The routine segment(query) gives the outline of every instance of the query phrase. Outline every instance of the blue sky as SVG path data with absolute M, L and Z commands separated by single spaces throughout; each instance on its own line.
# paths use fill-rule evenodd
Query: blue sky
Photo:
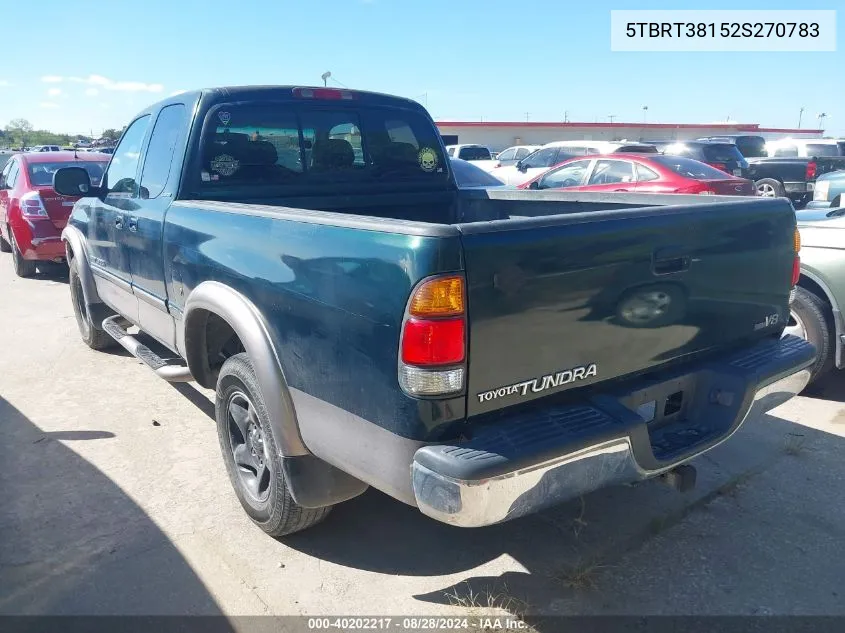
M 566 111 L 570 121 L 642 121 L 644 104 L 651 122 L 709 122 L 730 120 L 776 127 L 795 127 L 800 107 L 804 107 L 803 127 L 815 127 L 818 112 L 827 112 L 826 129 L 845 137 L 844 12 L 839 14 L 836 53 L 632 53 L 610 52 L 610 9 L 795 9 L 797 3 L 771 0 L 676 2 L 624 2 L 541 0 L 241 0 L 148 0 L 139 4 L 40 0 L 35 18 L 27 2 L 8 2 L 3 11 L 4 25 L 37 24 L 38 37 L 22 25 L 20 43 L 7 48 L 0 74 L 0 126 L 17 117 L 28 118 L 36 127 L 81 134 L 124 125 L 141 108 L 178 90 L 230 84 L 319 84 L 321 73 L 330 69 L 338 85 L 405 95 L 426 103 L 434 118 L 464 120 L 523 120 L 560 121 Z M 839 3 L 806 1 L 799 8 L 832 9 Z

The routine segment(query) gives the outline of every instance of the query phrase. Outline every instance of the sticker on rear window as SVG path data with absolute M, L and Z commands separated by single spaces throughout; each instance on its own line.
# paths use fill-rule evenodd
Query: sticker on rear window
M 418 162 L 423 171 L 428 172 L 433 172 L 436 168 L 438 164 L 438 160 L 437 153 L 431 148 L 425 147 L 420 150 L 418 157 Z
M 232 175 L 238 171 L 239 167 L 239 161 L 233 157 L 227 154 L 221 154 L 213 158 L 210 165 L 211 171 L 220 175 L 227 177 Z
M 222 111 L 218 113 L 218 117 L 221 122 L 224 126 L 228 126 L 232 117 L 228 111 Z

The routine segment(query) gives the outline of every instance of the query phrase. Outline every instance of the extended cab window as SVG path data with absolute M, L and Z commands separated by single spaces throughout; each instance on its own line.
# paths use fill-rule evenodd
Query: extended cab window
M 459 152 L 458 158 L 469 161 L 478 160 L 490 160 L 491 157 L 488 149 L 483 147 L 462 147 Z
M 157 118 L 150 140 L 146 154 L 141 183 L 142 197 L 156 198 L 161 194 L 168 181 L 172 162 L 175 150 L 187 125 L 187 112 L 184 104 L 175 104 L 163 108 Z
M 202 190 L 209 193 L 233 187 L 271 186 L 294 187 L 340 184 L 448 184 L 448 170 L 436 130 L 422 114 L 392 109 L 366 108 L 309 108 L 270 104 L 240 104 L 216 108 L 209 115 L 202 140 L 200 183 Z
M 107 172 L 105 182 L 108 187 L 108 195 L 118 195 L 122 197 L 137 197 L 138 187 L 136 180 L 142 145 L 150 119 L 150 115 L 145 115 L 132 123 L 124 134 L 119 144 L 115 150 Z

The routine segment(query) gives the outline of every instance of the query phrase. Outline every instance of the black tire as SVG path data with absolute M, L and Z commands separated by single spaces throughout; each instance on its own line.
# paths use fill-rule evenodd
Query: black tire
M 25 259 L 19 249 L 15 239 L 14 234 L 10 230 L 13 263 L 14 269 L 17 276 L 24 278 L 32 277 L 36 272 L 37 265 L 35 261 Z
M 4 239 L 1 232 L 0 234 L 0 252 L 7 253 L 12 252 L 12 247 L 10 243 Z M 12 234 L 9 228 L 7 224 L 7 233 Z
M 280 537 L 306 529 L 322 521 L 331 510 L 331 506 L 313 509 L 299 506 L 289 492 L 266 409 L 253 367 L 246 353 L 239 353 L 227 359 L 221 368 L 217 383 L 215 406 L 218 436 L 228 475 L 242 506 L 252 521 L 270 536 Z M 236 414 L 230 413 L 230 406 Z
M 91 348 L 95 350 L 105 349 L 115 344 L 114 340 L 109 334 L 93 323 L 85 301 L 78 266 L 77 259 L 72 259 L 69 268 L 69 283 L 74 314 L 82 340 Z
M 786 195 L 783 184 L 777 180 L 769 178 L 765 178 L 755 181 L 755 186 L 758 196 L 767 197 L 785 197 Z
M 828 303 L 803 287 L 797 287 L 795 293 L 795 297 L 790 307 L 791 313 L 787 331 L 791 331 L 807 340 L 815 346 L 818 354 L 815 362 L 811 367 L 810 384 L 832 370 L 835 361 L 834 330 L 832 320 L 828 313 L 830 309 Z M 803 330 L 803 334 L 795 330 L 796 326 Z

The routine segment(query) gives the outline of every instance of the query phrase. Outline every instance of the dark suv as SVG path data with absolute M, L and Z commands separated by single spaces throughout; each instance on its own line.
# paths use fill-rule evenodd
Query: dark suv
M 735 144 L 730 143 L 699 141 L 682 141 L 666 145 L 660 150 L 663 154 L 683 156 L 703 162 L 715 168 L 738 177 L 749 178 L 749 165 Z
M 723 143 L 730 143 L 735 145 L 742 155 L 746 158 L 766 157 L 767 153 L 765 148 L 766 140 L 764 137 L 756 135 L 723 135 L 719 136 L 706 137 L 697 139 L 699 141 Z

